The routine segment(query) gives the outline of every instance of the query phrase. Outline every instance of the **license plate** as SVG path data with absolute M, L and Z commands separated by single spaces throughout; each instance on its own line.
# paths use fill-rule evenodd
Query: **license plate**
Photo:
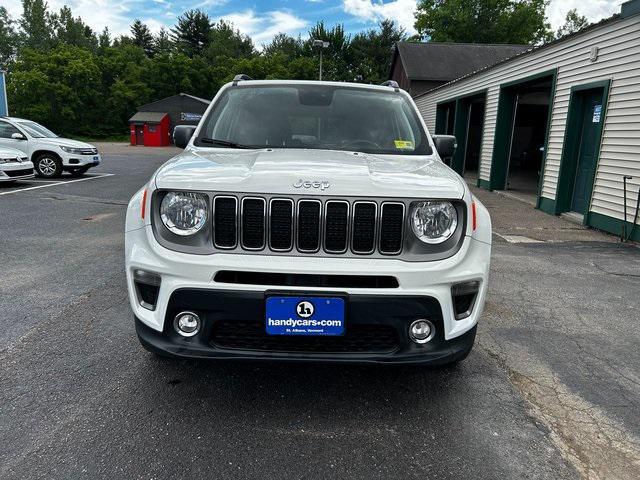
M 94 162 L 99 163 L 99 158 L 98 156 L 94 156 L 93 159 Z
M 345 302 L 343 298 L 335 297 L 315 297 L 273 296 L 266 299 L 266 332 L 270 335 L 294 335 L 317 336 L 338 336 L 344 334 Z

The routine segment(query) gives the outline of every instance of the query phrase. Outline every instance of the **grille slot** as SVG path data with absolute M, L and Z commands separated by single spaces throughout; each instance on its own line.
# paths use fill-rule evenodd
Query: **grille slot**
M 290 251 L 293 247 L 293 222 L 294 204 L 292 200 L 288 199 L 272 199 L 270 205 L 269 243 L 272 250 L 277 251 Z
M 214 244 L 217 248 L 226 249 L 231 249 L 236 247 L 237 243 L 237 200 L 235 197 L 223 196 L 217 196 L 214 201 Z
M 376 225 L 377 205 L 372 202 L 356 202 L 354 206 L 352 234 L 352 249 L 354 253 L 363 254 L 371 254 L 375 249 L 375 233 Z
M 404 218 L 404 204 L 400 203 L 395 203 L 387 202 L 382 205 L 380 224 L 380 228 L 379 249 L 382 254 L 398 254 L 402 249 Z
M 348 326 L 343 336 L 297 336 L 293 337 L 285 336 L 272 336 L 266 334 L 264 321 L 221 320 L 214 323 L 211 342 L 219 348 L 284 352 L 332 353 L 369 352 L 393 352 L 399 348 L 400 342 L 396 329 L 387 325 L 368 325 L 354 324 Z
M 388 201 L 333 199 L 326 200 L 303 198 L 260 197 L 251 195 L 222 195 L 213 197 L 213 242 L 216 249 L 258 251 L 266 248 L 273 252 L 280 253 L 292 251 L 303 254 L 312 254 L 320 252 L 325 255 L 400 255 L 403 249 L 407 207 L 404 202 L 392 200 Z
M 15 177 L 27 175 L 33 175 L 35 170 L 31 169 L 21 169 L 19 170 L 6 170 L 5 173 L 8 177 Z
M 264 248 L 265 240 L 265 213 L 266 203 L 263 198 L 245 197 L 242 201 L 242 209 L 241 213 L 242 221 L 242 231 L 241 235 L 243 248 L 249 250 L 259 250 Z
M 297 228 L 297 246 L 299 251 L 306 253 L 313 253 L 318 251 L 320 247 L 321 204 L 319 200 L 300 200 L 298 203 Z
M 348 288 L 399 288 L 397 277 L 390 276 L 366 275 L 334 275 L 300 274 L 265 272 L 235 271 L 223 270 L 216 273 L 214 281 L 220 283 L 228 283 L 246 285 L 262 285 L 292 287 L 290 286 L 303 287 Z
M 348 242 L 349 204 L 345 201 L 328 201 L 325 205 L 325 219 L 324 246 L 325 250 L 330 253 L 343 253 L 347 250 Z

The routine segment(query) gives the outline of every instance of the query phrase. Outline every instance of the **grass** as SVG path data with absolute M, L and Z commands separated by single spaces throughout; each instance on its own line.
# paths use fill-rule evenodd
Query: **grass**
M 130 136 L 127 134 L 120 135 L 113 135 L 97 136 L 93 137 L 80 135 L 69 135 L 67 138 L 89 143 L 96 142 L 124 142 L 128 143 L 130 140 Z

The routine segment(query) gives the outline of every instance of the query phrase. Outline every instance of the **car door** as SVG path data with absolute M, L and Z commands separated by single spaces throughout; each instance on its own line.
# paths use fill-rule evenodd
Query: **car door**
M 29 143 L 24 133 L 20 131 L 17 127 L 4 120 L 0 120 L 0 146 L 17 149 L 23 152 L 28 156 L 29 154 Z M 14 133 L 22 134 L 25 139 L 22 140 L 11 138 Z

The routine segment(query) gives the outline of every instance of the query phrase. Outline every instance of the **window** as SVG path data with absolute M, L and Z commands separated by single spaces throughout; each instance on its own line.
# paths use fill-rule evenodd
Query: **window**
M 22 121 L 18 124 L 27 131 L 29 135 L 35 138 L 55 138 L 58 136 L 49 130 L 45 127 L 35 122 L 29 121 Z
M 5 138 L 10 139 L 14 133 L 21 133 L 17 128 L 10 124 L 6 122 L 2 121 L 0 121 L 0 138 Z
M 426 133 L 422 127 L 414 107 L 403 94 L 391 91 L 324 85 L 271 85 L 261 86 L 232 87 L 226 90 L 216 104 L 206 120 L 195 144 L 199 146 L 217 146 L 211 140 L 224 142 L 229 146 L 236 145 L 253 148 L 292 148 L 358 151 L 377 154 L 425 155 L 431 153 Z

